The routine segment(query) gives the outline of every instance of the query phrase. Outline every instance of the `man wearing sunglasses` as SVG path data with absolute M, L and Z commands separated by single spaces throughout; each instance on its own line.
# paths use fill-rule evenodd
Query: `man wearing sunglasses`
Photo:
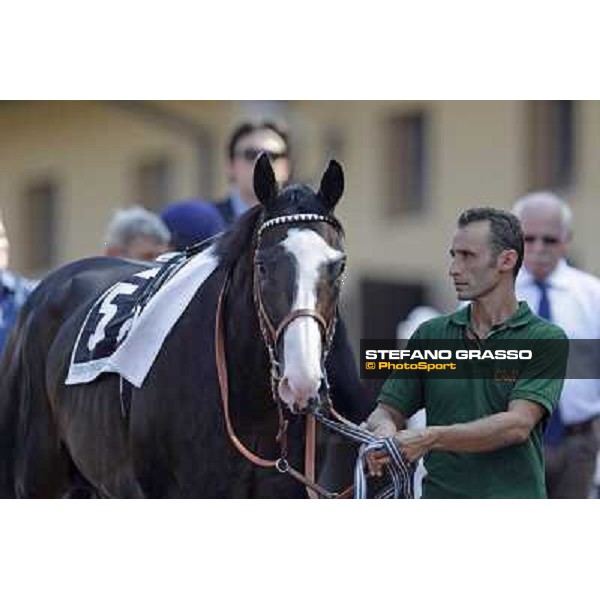
M 572 236 L 572 212 L 567 203 L 551 192 L 536 192 L 519 199 L 512 210 L 519 217 L 523 229 L 525 245 L 524 267 L 517 278 L 516 287 L 517 297 L 526 301 L 538 315 L 560 326 L 571 340 L 600 339 L 600 280 L 567 264 L 565 259 Z M 565 379 L 558 409 L 554 413 L 547 427 L 544 440 L 547 491 L 549 498 L 588 498 L 591 488 L 598 450 L 597 419 L 600 414 L 600 381 L 596 379 Z M 600 358 L 580 355 L 595 351 L 598 345 L 572 344 L 570 346 L 571 358 L 581 365 L 585 361 L 600 363 Z
M 215 205 L 228 226 L 259 201 L 254 195 L 253 180 L 254 163 L 261 153 L 266 152 L 269 156 L 278 184 L 283 185 L 288 181 L 291 171 L 289 156 L 289 146 L 287 134 L 273 122 L 254 123 L 247 122 L 238 126 L 233 133 L 228 144 L 228 175 L 231 187 L 229 196 Z

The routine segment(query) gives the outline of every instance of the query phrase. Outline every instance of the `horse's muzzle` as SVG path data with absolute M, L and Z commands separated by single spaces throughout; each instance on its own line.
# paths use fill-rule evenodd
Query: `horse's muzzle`
M 324 415 L 328 416 L 330 414 L 331 402 L 328 391 L 328 387 L 324 380 L 318 392 L 318 394 L 310 397 L 305 407 L 301 409 L 292 410 L 293 414 L 301 414 Z
M 279 383 L 278 390 L 280 399 L 284 406 L 293 414 L 305 414 L 309 412 L 313 413 L 321 409 L 324 401 L 328 395 L 323 396 L 322 391 L 325 387 L 324 380 L 317 386 L 317 392 L 314 391 L 314 387 L 310 390 L 306 390 L 294 389 L 288 378 L 283 377 Z

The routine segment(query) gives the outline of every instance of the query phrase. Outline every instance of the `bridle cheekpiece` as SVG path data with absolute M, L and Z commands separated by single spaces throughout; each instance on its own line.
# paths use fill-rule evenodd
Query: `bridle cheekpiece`
M 274 327 L 264 307 L 257 280 L 256 269 L 257 259 L 256 255 L 258 251 L 263 233 L 267 230 L 280 225 L 287 225 L 300 223 L 323 222 L 330 224 L 342 235 L 344 234 L 342 226 L 334 216 L 309 213 L 302 213 L 271 218 L 263 223 L 258 230 L 254 262 L 253 285 L 253 295 L 262 335 L 269 354 L 271 382 L 271 390 L 274 402 L 279 403 L 278 385 L 282 378 L 281 363 L 277 354 L 277 347 L 279 340 L 289 325 L 296 319 L 300 317 L 309 317 L 314 319 L 317 323 L 321 332 L 323 344 L 322 361 L 322 369 L 325 379 L 325 397 L 328 397 L 328 385 L 326 376 L 325 361 L 330 349 L 336 325 L 337 313 L 335 313 L 329 325 L 326 320 L 318 311 L 310 309 L 297 309 L 287 314 L 277 328 Z

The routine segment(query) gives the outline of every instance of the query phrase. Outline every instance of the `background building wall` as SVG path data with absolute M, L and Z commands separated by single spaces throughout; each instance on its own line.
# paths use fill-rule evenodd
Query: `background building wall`
M 199 196 L 216 199 L 227 192 L 225 149 L 230 130 L 242 119 L 251 116 L 284 120 L 291 131 L 296 179 L 316 186 L 330 156 L 341 160 L 346 173 L 346 192 L 337 210 L 346 228 L 349 265 L 343 301 L 354 340 L 361 336 L 362 285 L 366 279 L 425 287 L 427 301 L 446 311 L 456 304 L 446 273 L 449 241 L 459 212 L 467 207 L 486 204 L 506 209 L 530 186 L 528 103 L 520 101 L 324 102 L 316 101 L 264 102 L 0 102 L 0 199 L 12 244 L 12 268 L 27 272 L 26 248 L 37 240 L 28 238 L 29 226 L 38 217 L 24 199 L 27 187 L 44 180 L 55 181 L 57 193 L 55 244 L 52 266 L 101 252 L 105 227 L 114 209 L 145 199 L 137 197 L 136 179 L 141 164 L 165 158 L 169 165 L 168 200 Z M 576 232 L 572 253 L 577 265 L 600 276 L 597 224 L 599 217 L 600 170 L 596 167 L 600 149 L 600 102 L 576 102 L 575 116 L 574 177 L 564 193 L 574 207 Z M 395 166 L 387 148 L 392 118 L 417 113 L 426 116 L 427 193 L 420 211 L 390 216 L 388 178 Z

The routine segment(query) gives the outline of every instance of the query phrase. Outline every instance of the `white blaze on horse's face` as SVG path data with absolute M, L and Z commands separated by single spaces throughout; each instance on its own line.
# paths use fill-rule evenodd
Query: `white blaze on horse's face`
M 322 343 L 320 329 L 316 319 L 306 316 L 301 316 L 292 321 L 284 332 L 284 370 L 282 379 L 279 385 L 279 393 L 282 400 L 294 411 L 306 409 L 311 398 L 316 398 L 324 375 L 321 363 Z M 344 257 L 344 253 L 333 248 L 312 229 L 295 229 L 288 230 L 286 238 L 280 244 L 294 257 L 296 268 L 296 281 L 292 311 L 302 309 L 315 310 L 317 306 L 317 287 L 321 266 Z

